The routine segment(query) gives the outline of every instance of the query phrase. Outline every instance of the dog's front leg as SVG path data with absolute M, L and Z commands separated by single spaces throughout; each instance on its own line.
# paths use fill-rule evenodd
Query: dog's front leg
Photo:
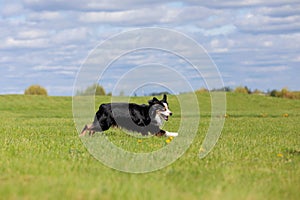
M 170 137 L 177 137 L 178 135 L 179 134 L 175 132 L 171 132 L 165 131 L 165 136 Z

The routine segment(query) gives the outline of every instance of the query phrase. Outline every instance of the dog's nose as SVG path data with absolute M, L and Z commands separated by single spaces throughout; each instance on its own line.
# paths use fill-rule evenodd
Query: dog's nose
M 170 116 L 172 116 L 172 112 L 170 112 Z

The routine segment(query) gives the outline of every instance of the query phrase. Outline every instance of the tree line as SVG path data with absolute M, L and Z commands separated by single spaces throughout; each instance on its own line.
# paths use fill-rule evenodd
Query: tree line
M 291 91 L 287 89 L 289 88 L 283 88 L 280 90 L 272 89 L 274 90 L 269 90 L 266 92 L 257 89 L 253 90 L 252 90 L 246 86 L 239 86 L 235 88 L 226 87 L 218 89 L 212 89 L 211 91 L 221 91 L 238 93 L 247 94 L 251 94 L 264 95 L 274 97 L 293 99 L 300 99 L 300 91 Z M 113 95 L 110 93 L 106 93 L 105 89 L 101 85 L 97 84 L 92 84 L 94 85 L 89 86 L 85 89 L 81 91 L 76 91 L 76 95 L 85 96 L 92 95 L 103 96 L 105 95 L 109 96 Z M 42 95 L 47 96 L 48 94 L 47 90 L 43 87 L 39 85 L 30 85 L 24 92 L 25 95 Z M 206 88 L 201 88 L 199 89 L 194 92 L 199 93 L 210 92 Z M 158 93 L 151 93 L 150 96 L 155 96 L 159 94 L 162 94 L 162 92 Z
M 289 88 L 283 88 L 280 90 L 272 89 L 274 90 L 268 90 L 267 93 L 257 89 L 253 90 L 252 90 L 246 86 L 239 86 L 235 88 L 226 87 L 218 89 L 214 89 L 210 91 L 221 91 L 237 93 L 246 94 L 250 94 L 263 95 L 267 96 L 283 98 L 294 99 L 300 99 L 300 91 L 291 91 L 287 89 Z M 199 93 L 208 92 L 208 90 L 204 88 L 200 88 L 199 90 L 196 90 L 196 93 Z

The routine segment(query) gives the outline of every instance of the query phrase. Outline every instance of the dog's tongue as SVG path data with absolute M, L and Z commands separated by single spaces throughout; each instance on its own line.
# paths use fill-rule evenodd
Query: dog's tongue
M 165 116 L 165 120 L 168 121 L 168 116 Z

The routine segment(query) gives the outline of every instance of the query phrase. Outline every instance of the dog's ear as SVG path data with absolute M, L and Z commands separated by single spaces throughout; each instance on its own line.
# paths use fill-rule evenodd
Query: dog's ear
M 165 102 L 167 102 L 167 95 L 165 94 L 164 93 L 162 101 Z
M 153 97 L 153 99 L 148 101 L 149 105 L 152 105 L 159 102 L 159 100 L 155 97 Z

